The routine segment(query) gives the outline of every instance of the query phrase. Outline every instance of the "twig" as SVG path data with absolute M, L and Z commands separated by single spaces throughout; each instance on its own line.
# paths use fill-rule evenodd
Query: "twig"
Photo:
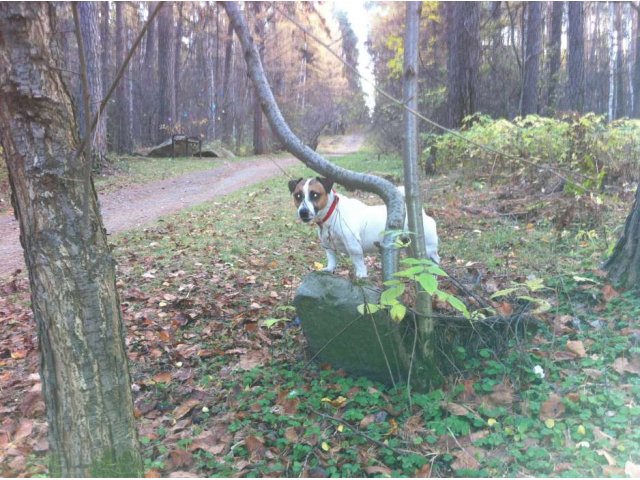
M 426 454 L 408 449 L 393 447 L 374 438 L 345 421 L 327 414 L 318 411 L 311 407 L 307 406 L 309 410 L 319 416 L 332 421 L 339 425 L 347 425 L 350 430 L 357 435 L 360 436 L 382 448 L 388 449 L 399 455 L 413 454 L 423 456 L 430 456 L 437 457 L 440 453 L 435 453 Z

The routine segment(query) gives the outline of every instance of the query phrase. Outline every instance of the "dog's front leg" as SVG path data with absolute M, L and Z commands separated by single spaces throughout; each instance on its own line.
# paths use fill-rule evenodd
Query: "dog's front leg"
M 327 260 L 327 267 L 324 268 L 323 271 L 334 273 L 336 269 L 337 265 L 337 256 L 335 250 L 329 249 L 325 249 Z

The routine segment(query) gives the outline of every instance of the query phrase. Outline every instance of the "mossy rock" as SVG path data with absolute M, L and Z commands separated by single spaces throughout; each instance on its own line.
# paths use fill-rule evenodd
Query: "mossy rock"
M 406 355 L 409 339 L 413 339 L 413 335 L 405 331 L 408 323 L 394 324 L 385 312 L 381 311 L 373 315 L 363 315 L 358 312 L 358 306 L 367 303 L 379 303 L 380 292 L 370 286 L 354 284 L 345 278 L 321 272 L 315 272 L 306 276 L 297 291 L 294 302 L 309 349 L 310 357 L 321 363 L 327 363 L 336 369 L 342 369 L 353 376 L 364 376 L 390 385 L 394 383 L 406 381 L 408 373 Z

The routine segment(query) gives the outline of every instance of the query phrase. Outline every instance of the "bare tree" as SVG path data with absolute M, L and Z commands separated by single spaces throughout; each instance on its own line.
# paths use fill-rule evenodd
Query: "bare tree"
M 559 76 L 561 64 L 561 49 L 562 27 L 564 8 L 564 2 L 560 1 L 552 2 L 551 24 L 549 40 L 547 48 L 548 54 L 548 68 L 547 91 L 547 97 L 546 104 L 550 113 L 556 110 L 558 101 L 557 96 L 557 88 L 559 81 Z
M 584 4 L 581 2 L 568 2 L 568 43 L 568 91 L 570 107 L 571 109 L 581 113 L 584 109 L 585 95 L 584 51 Z
M 131 97 L 126 81 L 119 81 L 116 92 L 116 137 L 115 148 L 118 153 L 130 152 L 132 148 L 131 113 L 129 105 Z M 115 41 L 116 47 L 116 62 L 117 66 L 123 65 L 127 46 L 127 30 L 125 22 L 125 14 L 124 10 L 127 5 L 125 2 L 116 2 L 116 37 Z
M 101 67 L 101 58 L 98 53 L 98 48 L 100 41 L 100 32 L 98 26 L 98 4 L 93 2 L 78 2 L 78 10 L 80 27 L 86 54 L 87 76 L 89 87 L 89 111 L 92 118 L 97 112 L 101 101 L 104 95 L 102 82 L 103 78 Z M 100 116 L 92 140 L 92 161 L 96 167 L 106 162 L 107 149 L 106 138 L 106 124 L 104 116 Z
M 538 109 L 538 83 L 540 59 L 542 51 L 542 4 L 538 1 L 532 1 L 527 3 L 528 12 L 526 42 L 525 48 L 520 115 L 524 116 L 537 113 Z
M 175 52 L 173 10 L 173 2 L 167 2 L 160 14 L 158 24 L 158 65 L 157 69 L 159 74 L 159 88 L 157 100 L 159 104 L 159 130 L 156 134 L 156 140 L 159 142 L 165 139 L 172 129 L 176 121 L 175 74 L 174 76 L 175 62 L 174 56 Z
M 0 58 L 0 141 L 5 153 L 14 207 L 20 226 L 20 237 L 29 274 L 32 307 L 37 325 L 41 360 L 41 376 L 49 426 L 50 475 L 66 477 L 142 476 L 142 459 L 139 452 L 120 306 L 116 288 L 114 265 L 92 183 L 84 181 L 90 163 L 77 155 L 78 142 L 71 100 L 58 68 L 62 56 L 57 43 L 55 10 L 43 2 L 1 2 L 0 7 L 0 36 L 3 42 Z

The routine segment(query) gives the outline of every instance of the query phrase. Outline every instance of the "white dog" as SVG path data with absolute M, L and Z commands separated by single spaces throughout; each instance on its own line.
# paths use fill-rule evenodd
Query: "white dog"
M 368 206 L 356 199 L 349 198 L 332 190 L 333 180 L 317 177 L 315 178 L 292 180 L 288 185 L 293 196 L 299 219 L 306 223 L 313 222 L 318 225 L 320 241 L 326 253 L 328 263 L 325 271 L 334 272 L 337 265 L 337 252 L 342 252 L 349 255 L 355 268 L 356 277 L 361 278 L 367 277 L 367 270 L 364 260 L 364 253 L 374 253 L 378 244 L 382 241 L 386 225 L 386 205 Z M 427 255 L 437 264 L 441 260 L 437 252 L 438 240 L 435 221 L 423 212 L 423 222 Z M 407 221 L 405 217 L 405 232 L 407 229 Z M 400 187 L 402 195 L 404 188 Z

